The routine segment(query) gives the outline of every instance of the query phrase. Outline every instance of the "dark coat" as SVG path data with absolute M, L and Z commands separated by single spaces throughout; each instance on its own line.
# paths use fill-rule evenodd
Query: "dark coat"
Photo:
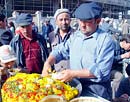
M 24 54 L 23 56 L 23 51 L 22 42 L 20 36 L 21 35 L 16 35 L 18 36 L 15 36 L 12 40 L 10 44 L 16 54 L 17 58 L 17 66 L 21 67 L 22 68 L 26 68 Z M 49 54 L 47 48 L 45 39 L 39 34 L 36 34 L 38 43 L 39 43 L 41 49 L 42 55 L 41 53 L 42 59 L 43 62 L 40 62 L 44 64 L 44 63 L 48 57 Z
M 0 29 L 0 46 L 4 45 L 8 45 L 12 39 L 13 37 L 13 35 L 10 30 L 8 30 Z

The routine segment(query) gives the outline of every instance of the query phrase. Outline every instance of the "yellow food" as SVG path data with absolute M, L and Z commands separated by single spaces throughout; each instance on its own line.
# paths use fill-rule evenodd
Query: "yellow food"
M 43 98 L 48 95 L 57 95 L 65 97 L 66 100 L 69 100 L 73 98 L 77 95 L 78 95 L 78 91 L 77 89 L 58 80 L 54 79 L 51 77 L 45 77 L 41 78 L 39 74 L 33 74 L 17 73 L 16 75 L 9 78 L 7 80 L 3 85 L 1 90 L 2 94 L 2 102 L 38 102 Z

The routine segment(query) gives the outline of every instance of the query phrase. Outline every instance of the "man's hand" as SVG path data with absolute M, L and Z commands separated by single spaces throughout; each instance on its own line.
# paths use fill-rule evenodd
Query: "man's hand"
M 123 59 L 126 58 L 130 58 L 130 51 L 128 52 L 127 52 L 121 55 L 122 60 Z
M 47 70 L 43 70 L 42 73 L 41 77 L 42 76 L 45 77 L 43 76 L 48 76 L 49 74 L 50 72 L 51 74 L 51 68 L 47 68 Z
M 43 70 L 42 71 L 42 75 L 40 76 L 48 76 L 50 71 L 51 71 L 51 66 L 54 65 L 55 61 L 55 57 L 50 55 L 44 64 Z
M 71 81 L 74 77 L 73 71 L 69 69 L 65 70 L 64 69 L 61 73 L 60 71 L 60 76 L 56 79 L 63 81 L 61 82 L 66 82 Z

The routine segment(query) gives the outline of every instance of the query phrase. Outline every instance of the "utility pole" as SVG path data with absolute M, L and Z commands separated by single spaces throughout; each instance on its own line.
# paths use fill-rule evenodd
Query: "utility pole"
M 61 6 L 61 10 L 63 7 L 63 0 L 60 0 L 61 4 L 60 2 Z
M 4 4 L 5 10 L 5 15 L 7 18 L 7 1 L 5 0 Z

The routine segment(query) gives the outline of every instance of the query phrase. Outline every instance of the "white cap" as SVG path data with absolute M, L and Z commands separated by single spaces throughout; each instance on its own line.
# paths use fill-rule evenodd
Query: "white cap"
M 70 11 L 68 9 L 62 8 L 64 9 L 57 9 L 54 15 L 55 20 L 56 19 L 58 15 L 62 13 L 66 13 L 70 14 Z
M 0 61 L 3 63 L 7 63 L 11 61 L 15 61 L 16 59 L 16 57 L 13 51 L 14 50 L 12 50 L 10 45 L 4 45 L 0 47 Z

